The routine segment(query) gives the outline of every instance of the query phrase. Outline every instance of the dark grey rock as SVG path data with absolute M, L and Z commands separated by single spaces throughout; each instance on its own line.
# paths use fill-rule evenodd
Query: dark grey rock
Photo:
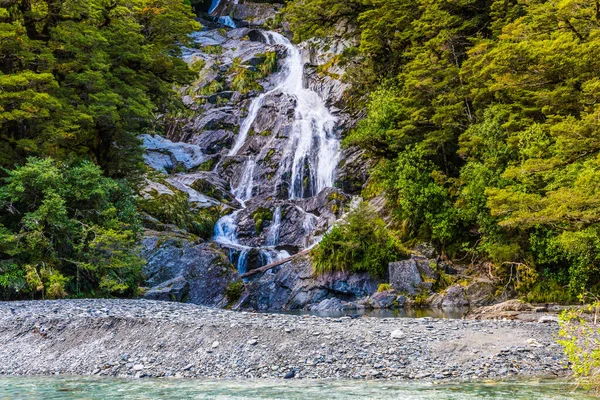
M 382 309 L 389 308 L 396 304 L 396 300 L 398 296 L 395 290 L 388 290 L 384 291 L 375 293 L 370 297 L 369 301 L 369 305 L 373 308 L 378 309 Z
M 147 298 L 161 300 L 173 300 L 211 306 L 222 306 L 226 305 L 225 291 L 229 284 L 237 279 L 237 274 L 226 255 L 209 243 L 195 243 L 191 239 L 183 237 L 177 237 L 169 233 L 157 233 L 147 232 L 146 236 L 142 242 L 143 248 L 143 254 L 147 261 L 144 267 L 144 273 L 147 277 L 147 283 L 151 288 L 146 294 Z
M 381 282 L 372 278 L 367 274 L 352 274 L 345 272 L 340 272 L 318 276 L 313 276 L 311 263 L 305 256 L 277 267 L 267 272 L 250 277 L 246 285 L 246 291 L 235 308 L 244 309 L 271 310 L 285 310 L 304 309 L 328 299 L 322 306 L 332 306 L 344 303 L 352 303 L 356 300 L 370 295 L 376 291 L 378 286 Z M 355 306 L 346 304 L 346 308 Z M 330 300 L 335 297 L 338 300 Z
M 144 294 L 144 299 L 153 300 L 183 302 L 188 298 L 189 290 L 189 283 L 183 276 L 179 276 L 168 281 L 162 283 L 152 288 Z
M 435 296 L 431 301 L 431 307 L 448 308 L 458 308 L 469 307 L 469 302 L 465 288 L 461 285 L 456 284 L 449 287 L 442 293 Z

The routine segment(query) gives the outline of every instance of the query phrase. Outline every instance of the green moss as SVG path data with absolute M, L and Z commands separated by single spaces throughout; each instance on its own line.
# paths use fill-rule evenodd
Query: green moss
M 242 294 L 243 294 L 244 289 L 244 285 L 243 281 L 239 280 L 239 281 L 232 282 L 230 283 L 225 291 L 225 294 L 229 304 L 231 305 L 235 303 L 240 299 Z
M 265 164 L 269 162 L 269 161 L 275 153 L 275 151 L 274 149 L 270 149 L 264 159 L 264 162 Z
M 429 293 L 425 292 L 420 292 L 422 293 L 417 294 L 414 299 L 414 305 L 418 307 L 422 307 L 428 305 Z
M 254 218 L 256 232 L 257 234 L 261 232 L 264 228 L 265 224 L 273 219 L 273 214 L 271 210 L 267 208 L 259 207 L 252 215 L 253 220 Z
M 206 65 L 206 61 L 200 58 L 199 58 L 195 60 L 194 60 L 190 66 L 190 69 L 196 72 L 201 72 L 199 71 L 203 70 Z
M 220 201 L 224 200 L 223 193 L 211 183 L 204 179 L 198 179 L 190 186 L 195 190 L 201 193 Z
M 211 45 L 207 46 L 203 46 L 201 50 L 206 54 L 211 54 L 220 55 L 223 53 L 223 49 L 222 46 L 218 45 Z
M 216 80 L 213 80 L 210 84 L 202 88 L 200 94 L 205 96 L 209 96 L 220 92 L 224 90 L 225 89 L 225 85 L 221 82 Z
M 213 158 L 210 159 L 206 161 L 196 168 L 197 171 L 212 171 L 214 168 L 216 164 L 216 160 Z
M 390 290 L 392 288 L 390 284 L 388 283 L 383 283 L 378 286 L 377 292 L 382 292 Z
M 188 200 L 189 196 L 185 193 L 171 187 L 174 195 L 164 194 L 159 194 L 155 191 L 149 194 L 153 197 L 149 199 L 143 199 L 138 202 L 138 208 L 157 219 L 161 222 L 167 224 L 172 224 L 193 234 L 201 237 L 205 239 L 212 237 L 215 223 L 220 217 L 220 210 L 216 207 L 194 210 Z

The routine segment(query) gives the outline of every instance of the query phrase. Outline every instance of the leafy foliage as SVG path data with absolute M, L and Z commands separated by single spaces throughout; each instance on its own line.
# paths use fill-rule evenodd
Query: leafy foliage
M 140 210 L 154 217 L 163 223 L 169 224 L 173 224 L 180 228 L 208 240 L 213 234 L 215 224 L 220 217 L 220 210 L 215 208 L 194 209 L 190 203 L 188 194 L 171 187 L 174 193 L 173 195 L 167 194 L 159 194 L 155 191 L 150 194 L 150 198 L 141 200 L 138 202 Z
M 320 274 L 338 271 L 367 272 L 376 277 L 385 277 L 389 263 L 405 257 L 406 253 L 398 241 L 387 229 L 384 222 L 379 218 L 374 210 L 364 201 L 348 214 L 343 222 L 331 229 L 324 237 L 320 244 L 311 251 L 311 255 L 315 271 Z
M 48 159 L 29 158 L 27 164 L 10 171 L 0 191 L 0 285 L 8 297 L 28 293 L 50 298 L 57 298 L 78 294 L 128 295 L 135 294 L 140 281 L 142 261 L 137 254 L 136 243 L 140 227 L 130 189 L 124 184 L 105 177 L 98 166 L 88 161 L 71 164 L 61 163 Z
M 0 87 L 0 166 L 9 167 L 24 161 L 27 156 L 50 156 L 59 159 L 75 156 L 84 156 L 97 162 L 111 176 L 124 177 L 137 169 L 142 159 L 136 135 L 149 125 L 155 113 L 164 113 L 175 104 L 174 85 L 190 80 L 194 76 L 181 57 L 181 45 L 190 42 L 188 34 L 200 27 L 192 18 L 190 6 L 179 0 L 118 0 L 109 2 L 101 0 L 12 0 L 0 4 Z
M 571 369 L 578 382 L 588 388 L 597 390 L 600 385 L 598 378 L 598 373 L 600 370 L 600 347 L 598 346 L 600 338 L 600 330 L 597 325 L 598 321 L 598 315 L 600 311 L 600 302 L 597 300 L 592 303 L 583 309 L 573 310 L 567 310 L 562 313 L 559 320 L 561 328 L 559 332 L 560 341 L 558 341 L 563 347 L 570 364 Z M 591 318 L 589 314 L 593 314 L 593 320 L 590 321 Z
M 504 287 L 538 299 L 555 298 L 561 293 L 563 302 L 577 297 L 581 292 L 600 290 L 599 236 L 600 142 L 598 138 L 600 62 L 596 55 L 600 45 L 600 14 L 598 1 L 570 0 L 457 0 L 377 0 L 350 2 L 334 6 L 330 0 L 297 0 L 286 9 L 298 39 L 327 35 L 356 38 L 357 45 L 343 54 L 350 57 L 347 77 L 354 86 L 350 94 L 361 98 L 352 102 L 358 108 L 365 104 L 366 115 L 345 140 L 346 146 L 359 146 L 378 161 L 365 196 L 385 193 L 393 209 L 400 238 L 410 244 L 418 240 L 432 240 L 446 255 L 493 263 L 492 273 L 504 281 Z M 304 21 L 299 10 L 312 10 Z

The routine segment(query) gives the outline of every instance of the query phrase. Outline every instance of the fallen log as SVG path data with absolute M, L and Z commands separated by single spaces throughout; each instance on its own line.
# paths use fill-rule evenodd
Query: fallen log
M 252 270 L 240 275 L 242 279 L 256 274 L 265 272 L 271 269 L 286 263 L 309 253 L 311 249 L 307 249 L 298 253 L 286 258 L 274 262 L 265 266 Z

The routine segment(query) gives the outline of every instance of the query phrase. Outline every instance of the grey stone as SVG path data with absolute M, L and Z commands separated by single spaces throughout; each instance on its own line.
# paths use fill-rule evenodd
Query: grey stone
M 417 262 L 411 258 L 412 259 L 390 263 L 388 268 L 389 274 L 389 280 L 392 287 L 397 291 L 403 293 L 414 294 L 417 292 L 417 288 L 423 283 L 419 270 L 417 267 Z
M 237 279 L 237 274 L 226 255 L 213 246 L 207 243 L 195 243 L 186 237 L 178 237 L 171 233 L 148 232 L 142 242 L 143 248 L 143 254 L 147 261 L 144 267 L 144 272 L 147 278 L 147 283 L 151 288 L 146 294 L 146 298 L 160 300 L 173 300 L 213 306 L 222 306 L 226 305 L 225 291 L 229 284 Z
M 395 290 L 389 290 L 375 293 L 369 298 L 369 305 L 373 308 L 378 309 L 382 309 L 389 308 L 393 306 L 398 296 Z

